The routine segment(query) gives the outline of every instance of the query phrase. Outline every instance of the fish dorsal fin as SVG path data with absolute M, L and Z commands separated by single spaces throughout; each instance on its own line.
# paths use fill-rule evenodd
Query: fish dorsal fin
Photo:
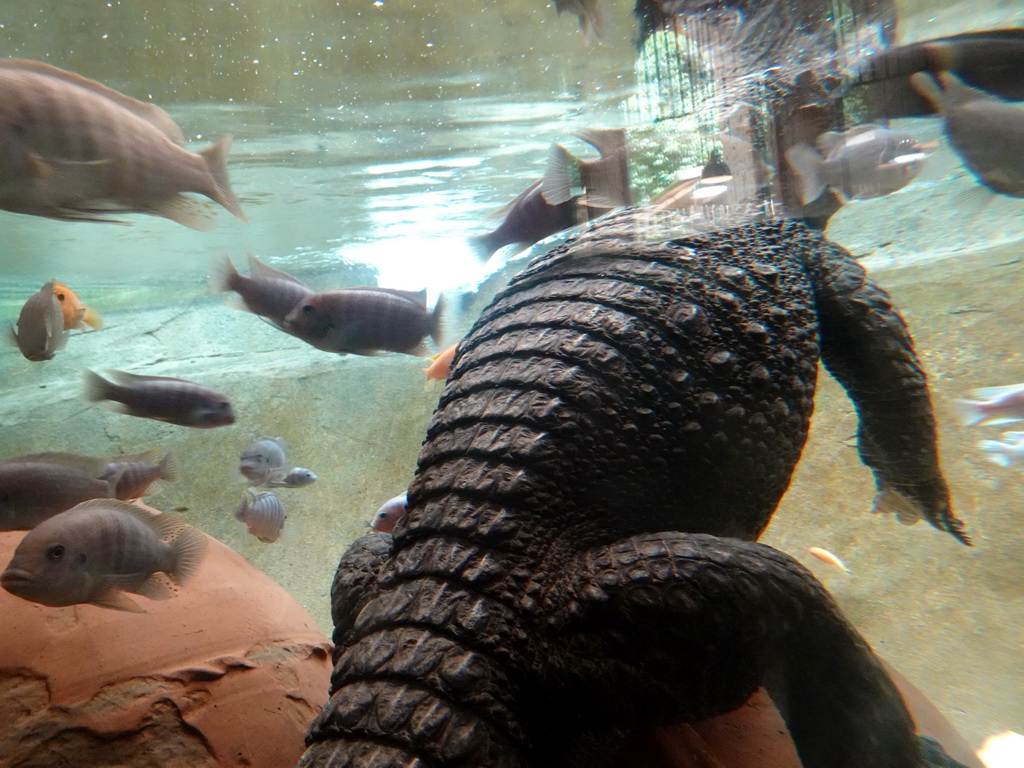
M 125 385 L 138 384 L 150 382 L 157 382 L 192 383 L 183 379 L 172 377 L 168 377 L 149 375 L 135 374 L 114 369 L 108 369 L 107 372 L 111 377 L 120 383 Z
M 158 445 L 150 449 L 140 452 L 116 455 L 110 456 L 106 459 L 108 463 L 116 463 L 120 464 L 129 463 L 146 463 L 155 464 L 161 456 L 162 450 Z
M 304 287 L 308 287 L 295 277 L 287 273 L 272 267 L 259 260 L 254 254 L 248 253 L 248 260 L 250 272 L 250 277 L 254 279 L 281 279 Z
M 154 104 L 139 101 L 106 86 L 77 74 L 64 70 L 42 62 L 14 59 L 0 60 L 0 69 L 31 72 L 41 76 L 53 78 L 94 93 L 111 101 L 149 123 L 179 146 L 184 146 L 185 138 L 181 130 L 167 112 Z
M 569 170 L 575 165 L 575 158 L 565 147 L 557 143 L 553 143 L 549 149 L 546 172 L 542 181 L 541 194 L 545 201 L 550 205 L 558 205 L 571 199 L 572 195 L 571 189 L 572 183 Z
M 485 219 L 490 220 L 503 219 L 518 205 L 526 198 L 537 190 L 543 183 L 544 179 L 538 179 L 532 183 L 512 200 L 499 208 L 483 215 Z
M 109 460 L 105 458 L 67 452 L 55 452 L 42 452 L 14 457 L 7 459 L 2 463 L 14 462 L 59 464 L 63 466 L 72 467 L 97 475 L 105 469 Z
M 586 128 L 573 132 L 574 136 L 594 147 L 603 159 L 626 148 L 625 130 L 619 129 L 603 129 Z
M 97 509 L 113 510 L 134 517 L 148 526 L 163 540 L 180 535 L 181 531 L 190 527 L 183 519 L 173 514 L 160 512 L 156 513 L 150 512 L 144 508 L 132 503 L 115 499 L 94 499 L 81 503 L 72 509 L 78 510 Z

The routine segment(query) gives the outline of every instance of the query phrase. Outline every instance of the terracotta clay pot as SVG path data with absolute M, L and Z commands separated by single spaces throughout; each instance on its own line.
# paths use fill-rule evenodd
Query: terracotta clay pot
M 715 718 L 657 728 L 642 729 L 631 735 L 614 764 L 618 768 L 798 768 L 802 766 L 791 738 L 778 710 L 763 689 L 759 689 L 745 704 L 738 709 Z M 948 754 L 969 768 L 985 768 L 965 740 L 925 695 L 890 665 L 882 662 L 898 688 L 917 726 L 917 733 L 935 738 Z
M 129 613 L 87 605 L 53 608 L 30 603 L 0 589 L 0 765 L 4 768 L 39 768 L 55 766 L 139 768 L 215 767 L 291 768 L 302 753 L 305 728 L 328 698 L 331 645 L 306 611 L 280 586 L 227 546 L 209 537 L 206 557 L 194 577 L 172 598 L 158 602 L 135 597 L 146 613 Z M 24 532 L 0 532 L 0 569 L 5 568 Z

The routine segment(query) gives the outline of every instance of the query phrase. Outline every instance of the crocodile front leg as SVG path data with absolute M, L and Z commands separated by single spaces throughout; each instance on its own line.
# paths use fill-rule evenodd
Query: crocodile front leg
M 766 689 L 785 719 L 805 768 L 917 768 L 925 764 L 912 721 L 899 694 L 870 649 L 815 578 L 790 556 L 761 544 L 703 534 L 646 533 L 590 550 L 562 570 L 566 581 L 552 591 L 548 608 L 552 665 L 545 678 L 547 691 L 563 691 L 585 737 L 570 747 L 602 743 L 601 735 L 622 727 L 708 718 L 737 708 L 760 686 Z M 564 765 L 599 764 L 595 756 L 566 755 Z M 557 751 L 559 730 L 544 751 Z
M 966 544 L 970 543 L 962 522 L 951 513 L 948 488 L 939 467 L 935 421 L 925 375 L 916 357 L 908 329 L 885 291 L 875 285 L 848 252 L 824 240 L 808 263 L 819 320 L 822 361 L 831 374 L 841 383 L 854 403 L 859 417 L 858 446 L 862 460 L 875 472 L 879 493 L 875 509 L 897 513 L 901 522 L 912 523 L 922 518 Z

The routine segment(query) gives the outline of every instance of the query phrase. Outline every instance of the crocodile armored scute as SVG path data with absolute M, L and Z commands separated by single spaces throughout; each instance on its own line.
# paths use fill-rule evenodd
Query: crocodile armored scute
M 807 768 L 918 768 L 926 763 L 904 704 L 875 657 L 819 583 L 792 558 L 756 542 L 785 491 L 807 436 L 819 358 L 848 391 L 860 415 L 859 449 L 883 493 L 898 489 L 904 502 L 937 527 L 963 539 L 937 460 L 935 425 L 926 383 L 905 326 L 889 299 L 847 252 L 796 222 L 773 222 L 669 240 L 652 239 L 637 213 L 629 212 L 608 219 L 535 260 L 493 300 L 461 343 L 420 454 L 406 514 L 392 536 L 377 534 L 356 541 L 340 562 L 332 594 L 337 649 L 331 700 L 311 727 L 302 766 L 607 766 L 631 729 L 713 716 L 737 708 L 760 686 L 773 696 Z

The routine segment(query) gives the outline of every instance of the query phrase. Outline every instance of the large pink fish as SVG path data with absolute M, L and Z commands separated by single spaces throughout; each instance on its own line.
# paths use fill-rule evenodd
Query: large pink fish
M 27 534 L 18 545 L 11 561 L 0 576 L 0 586 L 18 597 L 44 605 L 57 607 L 86 603 L 114 609 L 138 612 L 143 610 L 125 593 L 133 593 L 157 600 L 173 597 L 174 590 L 157 572 L 164 573 L 173 583 L 180 584 L 193 575 L 204 557 L 206 546 L 205 536 L 174 515 L 152 513 L 134 505 L 110 498 L 85 502 L 46 520 Z
M 213 199 L 242 221 L 248 221 L 231 189 L 225 164 L 232 140 L 228 136 L 197 154 L 184 149 L 184 135 L 168 114 L 157 106 L 132 99 L 101 84 L 44 63 L 22 60 L 0 60 L 0 209 L 69 221 L 114 221 L 104 214 L 137 212 L 162 216 L 198 230 L 210 228 L 208 208 L 181 194 L 192 191 Z

